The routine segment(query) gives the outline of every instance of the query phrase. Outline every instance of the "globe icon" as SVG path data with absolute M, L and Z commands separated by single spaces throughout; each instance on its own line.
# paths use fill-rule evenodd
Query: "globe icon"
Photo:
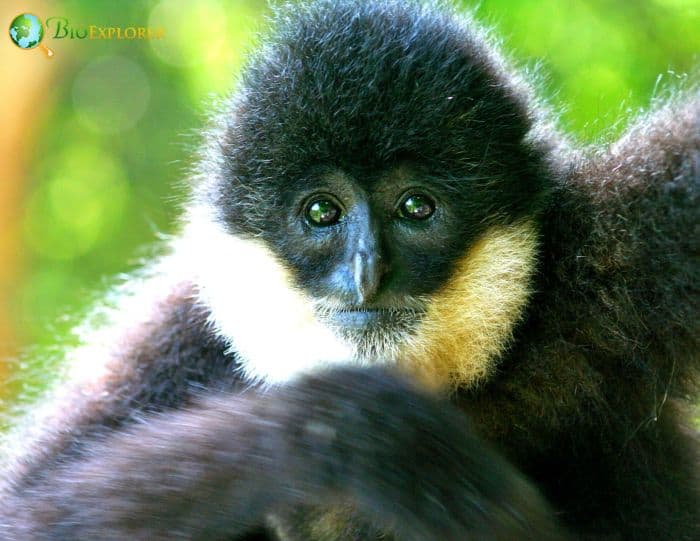
M 31 49 L 40 44 L 44 34 L 44 28 L 38 17 L 32 14 L 25 13 L 14 18 L 9 29 L 10 36 L 13 42 L 19 47 L 23 49 Z

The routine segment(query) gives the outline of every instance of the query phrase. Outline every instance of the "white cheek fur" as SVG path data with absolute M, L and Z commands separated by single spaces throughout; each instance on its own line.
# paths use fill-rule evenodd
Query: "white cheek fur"
M 352 362 L 355 356 L 354 349 L 316 319 L 313 312 L 311 300 L 293 286 L 288 271 L 261 241 L 236 237 L 225 232 L 203 209 L 189 220 L 178 246 L 186 256 L 193 278 L 198 287 L 199 300 L 211 310 L 210 320 L 216 331 L 230 342 L 231 349 L 237 353 L 244 376 L 250 380 L 273 384 L 286 382 L 303 373 L 326 366 Z

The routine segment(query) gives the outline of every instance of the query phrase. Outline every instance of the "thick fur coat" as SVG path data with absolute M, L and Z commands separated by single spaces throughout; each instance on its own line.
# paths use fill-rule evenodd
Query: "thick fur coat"
M 374 538 L 387 530 L 400 539 L 501 539 L 700 540 L 700 487 L 697 438 L 691 425 L 700 361 L 700 92 L 682 91 L 637 119 L 616 143 L 598 148 L 574 149 L 554 128 L 522 76 L 503 59 L 491 39 L 472 22 L 431 4 L 342 0 L 282 10 L 275 31 L 245 70 L 241 90 L 218 116 L 202 155 L 182 237 L 142 282 L 131 284 L 109 324 L 68 355 L 75 370 L 9 438 L 0 491 L 0 537 L 7 539 L 235 539 L 345 540 Z M 451 189 L 464 214 L 450 236 L 438 238 L 404 270 L 412 300 L 431 299 L 416 334 L 387 349 L 385 368 L 428 377 L 430 396 L 388 373 L 367 367 L 373 358 L 338 347 L 302 309 L 325 263 L 306 256 L 284 225 L 285 193 L 317 162 L 361 173 L 406 162 L 422 164 Z M 274 280 L 289 310 L 256 303 Z M 305 332 L 327 341 L 327 356 L 309 350 Z M 261 284 L 250 262 L 261 256 L 260 279 L 273 268 L 282 270 Z M 237 253 L 212 240 L 222 236 L 245 243 Z M 300 378 L 298 374 L 344 364 L 360 365 Z

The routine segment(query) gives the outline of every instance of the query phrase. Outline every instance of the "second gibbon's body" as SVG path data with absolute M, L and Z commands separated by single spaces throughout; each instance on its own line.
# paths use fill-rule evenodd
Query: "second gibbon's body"
M 96 330 L 70 355 L 72 376 L 10 436 L 0 491 L 0 538 L 13 540 L 104 539 L 273 539 L 318 541 L 393 538 L 403 540 L 510 539 L 700 540 L 698 446 L 687 408 L 697 393 L 699 316 L 700 96 L 689 89 L 635 122 L 619 140 L 608 148 L 576 150 L 555 131 L 524 80 L 473 22 L 431 4 L 341 1 L 283 8 L 269 37 L 244 71 L 240 88 L 218 115 L 193 176 L 193 195 L 185 213 L 183 232 L 145 277 L 128 284 L 109 324 Z

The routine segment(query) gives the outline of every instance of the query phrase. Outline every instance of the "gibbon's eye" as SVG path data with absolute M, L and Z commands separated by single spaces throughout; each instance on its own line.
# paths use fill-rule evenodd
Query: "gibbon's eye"
M 399 216 L 403 218 L 414 220 L 424 220 L 432 216 L 435 210 L 435 201 L 430 197 L 424 194 L 418 193 L 410 193 L 401 202 L 397 210 Z
M 314 199 L 306 206 L 306 217 L 310 224 L 323 227 L 332 225 L 338 222 L 342 214 L 341 208 L 336 203 L 329 199 Z

